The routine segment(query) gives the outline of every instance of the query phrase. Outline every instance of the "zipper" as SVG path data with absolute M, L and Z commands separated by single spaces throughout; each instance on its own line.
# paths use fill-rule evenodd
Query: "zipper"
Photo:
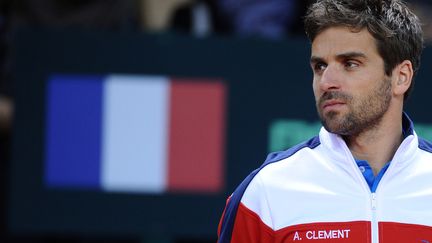
M 372 243 L 378 243 L 378 231 L 377 212 L 377 203 L 376 194 L 377 193 L 373 192 L 371 194 L 371 204 L 372 220 L 371 224 L 372 228 Z
M 366 193 L 370 192 L 371 214 L 371 243 L 379 243 L 379 232 L 377 214 L 377 199 L 376 192 L 380 186 L 381 185 L 378 185 L 375 189 L 375 191 L 371 191 L 371 190 L 367 182 L 359 168 L 351 152 L 344 141 L 340 138 L 341 144 L 347 156 L 351 158 L 352 164 L 353 167 L 356 172 L 357 176 L 360 180 L 364 187 Z M 379 184 L 380 184 L 382 184 L 382 180 L 385 176 L 385 174 L 384 174 Z

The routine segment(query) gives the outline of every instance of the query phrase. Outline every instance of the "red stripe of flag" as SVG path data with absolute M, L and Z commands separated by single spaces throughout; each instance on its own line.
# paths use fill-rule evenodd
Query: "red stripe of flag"
M 223 171 L 224 151 L 225 113 L 225 104 L 226 90 L 224 84 L 218 80 L 211 80 L 211 82 L 195 82 L 177 79 L 171 81 L 170 102 L 169 134 L 168 177 L 168 191 L 185 191 L 218 192 L 223 188 L 224 175 Z

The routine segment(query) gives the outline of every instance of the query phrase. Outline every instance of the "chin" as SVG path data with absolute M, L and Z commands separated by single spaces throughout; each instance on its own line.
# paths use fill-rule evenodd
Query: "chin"
M 337 115 L 331 115 L 333 116 L 328 117 L 330 116 L 323 117 L 325 118 L 321 120 L 324 127 L 329 132 L 341 135 L 349 135 L 350 132 L 347 131 L 347 125 L 343 118 L 339 117 L 335 116 Z

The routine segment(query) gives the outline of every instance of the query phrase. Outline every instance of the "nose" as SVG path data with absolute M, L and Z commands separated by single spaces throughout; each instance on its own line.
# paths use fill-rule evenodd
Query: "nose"
M 318 79 L 320 89 L 323 91 L 336 90 L 340 88 L 341 74 L 337 66 L 332 65 L 328 65 L 321 75 Z

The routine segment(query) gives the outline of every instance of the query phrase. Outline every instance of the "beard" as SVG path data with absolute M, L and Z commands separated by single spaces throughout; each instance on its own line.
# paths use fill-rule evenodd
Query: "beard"
M 319 116 L 323 125 L 327 131 L 344 136 L 352 136 L 358 135 L 365 131 L 375 128 L 381 121 L 384 115 L 389 108 L 391 99 L 391 80 L 385 79 L 376 87 L 374 87 L 369 95 L 356 97 L 339 91 L 333 91 L 325 92 L 320 98 L 317 103 L 317 108 Z M 322 103 L 331 99 L 336 99 L 345 102 L 349 110 L 346 114 L 336 111 L 330 111 L 324 114 L 320 107 L 322 107 Z

